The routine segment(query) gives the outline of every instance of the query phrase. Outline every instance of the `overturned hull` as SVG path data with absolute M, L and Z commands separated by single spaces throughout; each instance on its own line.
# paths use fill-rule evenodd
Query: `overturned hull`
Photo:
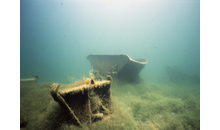
M 126 81 L 127 82 L 134 83 L 138 83 L 140 80 L 139 74 L 140 72 L 148 62 L 148 60 L 144 58 L 138 59 L 133 59 L 128 56 L 129 55 L 123 54 L 116 54 L 112 55 L 108 54 L 92 54 L 87 57 L 93 67 L 94 71 L 95 78 L 100 79 L 103 77 L 106 77 L 106 75 L 110 75 L 114 78 L 113 79 Z

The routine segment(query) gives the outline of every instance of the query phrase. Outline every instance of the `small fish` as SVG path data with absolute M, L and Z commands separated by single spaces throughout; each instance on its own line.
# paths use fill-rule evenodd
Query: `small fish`
M 42 50 L 45 50 L 43 48 L 42 46 Z
M 64 3 L 62 1 L 61 3 L 62 7 Z

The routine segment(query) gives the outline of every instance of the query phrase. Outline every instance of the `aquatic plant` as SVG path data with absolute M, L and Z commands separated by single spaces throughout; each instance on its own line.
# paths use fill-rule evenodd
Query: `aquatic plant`
M 95 79 L 95 75 L 93 74 L 93 70 L 90 70 L 89 72 L 89 76 L 91 79 Z
M 200 129 L 200 87 L 196 84 L 192 84 L 185 86 L 178 86 L 174 84 L 160 84 L 143 82 L 135 85 L 126 83 L 120 84 L 116 84 L 119 86 L 112 86 L 112 103 L 113 111 L 112 115 L 93 123 L 91 128 L 98 130 L 108 129 L 121 130 L 157 130 L 162 130 L 191 129 L 195 130 Z M 20 122 L 21 128 L 30 129 L 55 129 L 72 130 L 70 129 L 79 130 L 88 130 L 89 128 L 86 124 L 82 124 L 82 127 L 77 126 L 72 123 L 73 120 L 69 117 L 67 112 L 63 111 L 59 104 L 53 100 L 49 92 L 51 83 L 39 83 L 29 86 L 20 86 Z M 91 97 L 92 112 L 96 113 L 100 108 L 98 102 L 102 103 L 102 99 L 94 94 Z M 85 80 L 80 80 L 68 85 L 61 84 L 60 89 L 75 87 L 85 83 Z
M 68 80 L 72 83 L 74 83 L 77 79 L 75 77 L 69 76 L 68 75 Z

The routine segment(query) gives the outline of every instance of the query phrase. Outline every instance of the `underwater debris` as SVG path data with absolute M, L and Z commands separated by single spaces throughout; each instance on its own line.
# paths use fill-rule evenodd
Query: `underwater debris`
M 112 80 L 111 76 L 107 76 L 107 80 L 100 81 L 96 81 L 96 84 L 93 79 L 87 78 L 84 84 L 80 86 L 66 89 L 58 91 L 60 85 L 56 83 L 53 83 L 50 88 L 50 92 L 54 100 L 59 103 L 61 107 L 69 112 L 73 120 L 73 124 L 82 126 L 82 123 L 87 122 L 91 127 L 92 122 L 93 122 L 97 119 L 101 119 L 106 115 L 108 115 L 112 113 L 111 99 L 111 84 Z
M 60 85 L 56 83 L 53 83 L 51 86 L 51 91 L 50 89 L 51 94 L 55 101 L 59 102 L 60 105 L 64 107 L 66 108 L 64 109 L 66 109 L 70 112 L 74 119 L 76 119 L 78 124 L 81 126 L 82 126 L 79 120 L 74 113 L 73 109 L 72 111 L 71 109 L 64 99 L 63 98 L 58 92 L 59 87 Z
M 20 84 L 33 84 L 37 82 L 39 78 L 36 74 L 35 77 L 35 78 L 24 79 L 20 79 Z

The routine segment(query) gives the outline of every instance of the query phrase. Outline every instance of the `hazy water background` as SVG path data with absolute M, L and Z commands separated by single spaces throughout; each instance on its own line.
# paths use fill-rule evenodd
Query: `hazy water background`
M 95 0 L 84 1 L 76 0 L 20 0 L 20 78 L 31 78 L 35 75 L 39 76 L 39 82 L 51 82 L 66 83 L 69 81 L 68 76 L 71 76 L 81 80 L 83 76 L 88 76 L 89 70 L 93 69 L 86 57 L 90 54 L 102 53 L 107 54 L 127 54 L 132 58 L 145 58 L 150 61 L 141 72 L 141 77 L 147 81 L 154 82 L 162 82 L 168 80 L 165 65 L 175 65 L 187 74 L 192 75 L 196 74 L 200 76 L 200 2 L 196 0 L 158 0 L 150 1 L 146 0 L 128 1 L 111 1 L 107 0 L 103 1 Z

